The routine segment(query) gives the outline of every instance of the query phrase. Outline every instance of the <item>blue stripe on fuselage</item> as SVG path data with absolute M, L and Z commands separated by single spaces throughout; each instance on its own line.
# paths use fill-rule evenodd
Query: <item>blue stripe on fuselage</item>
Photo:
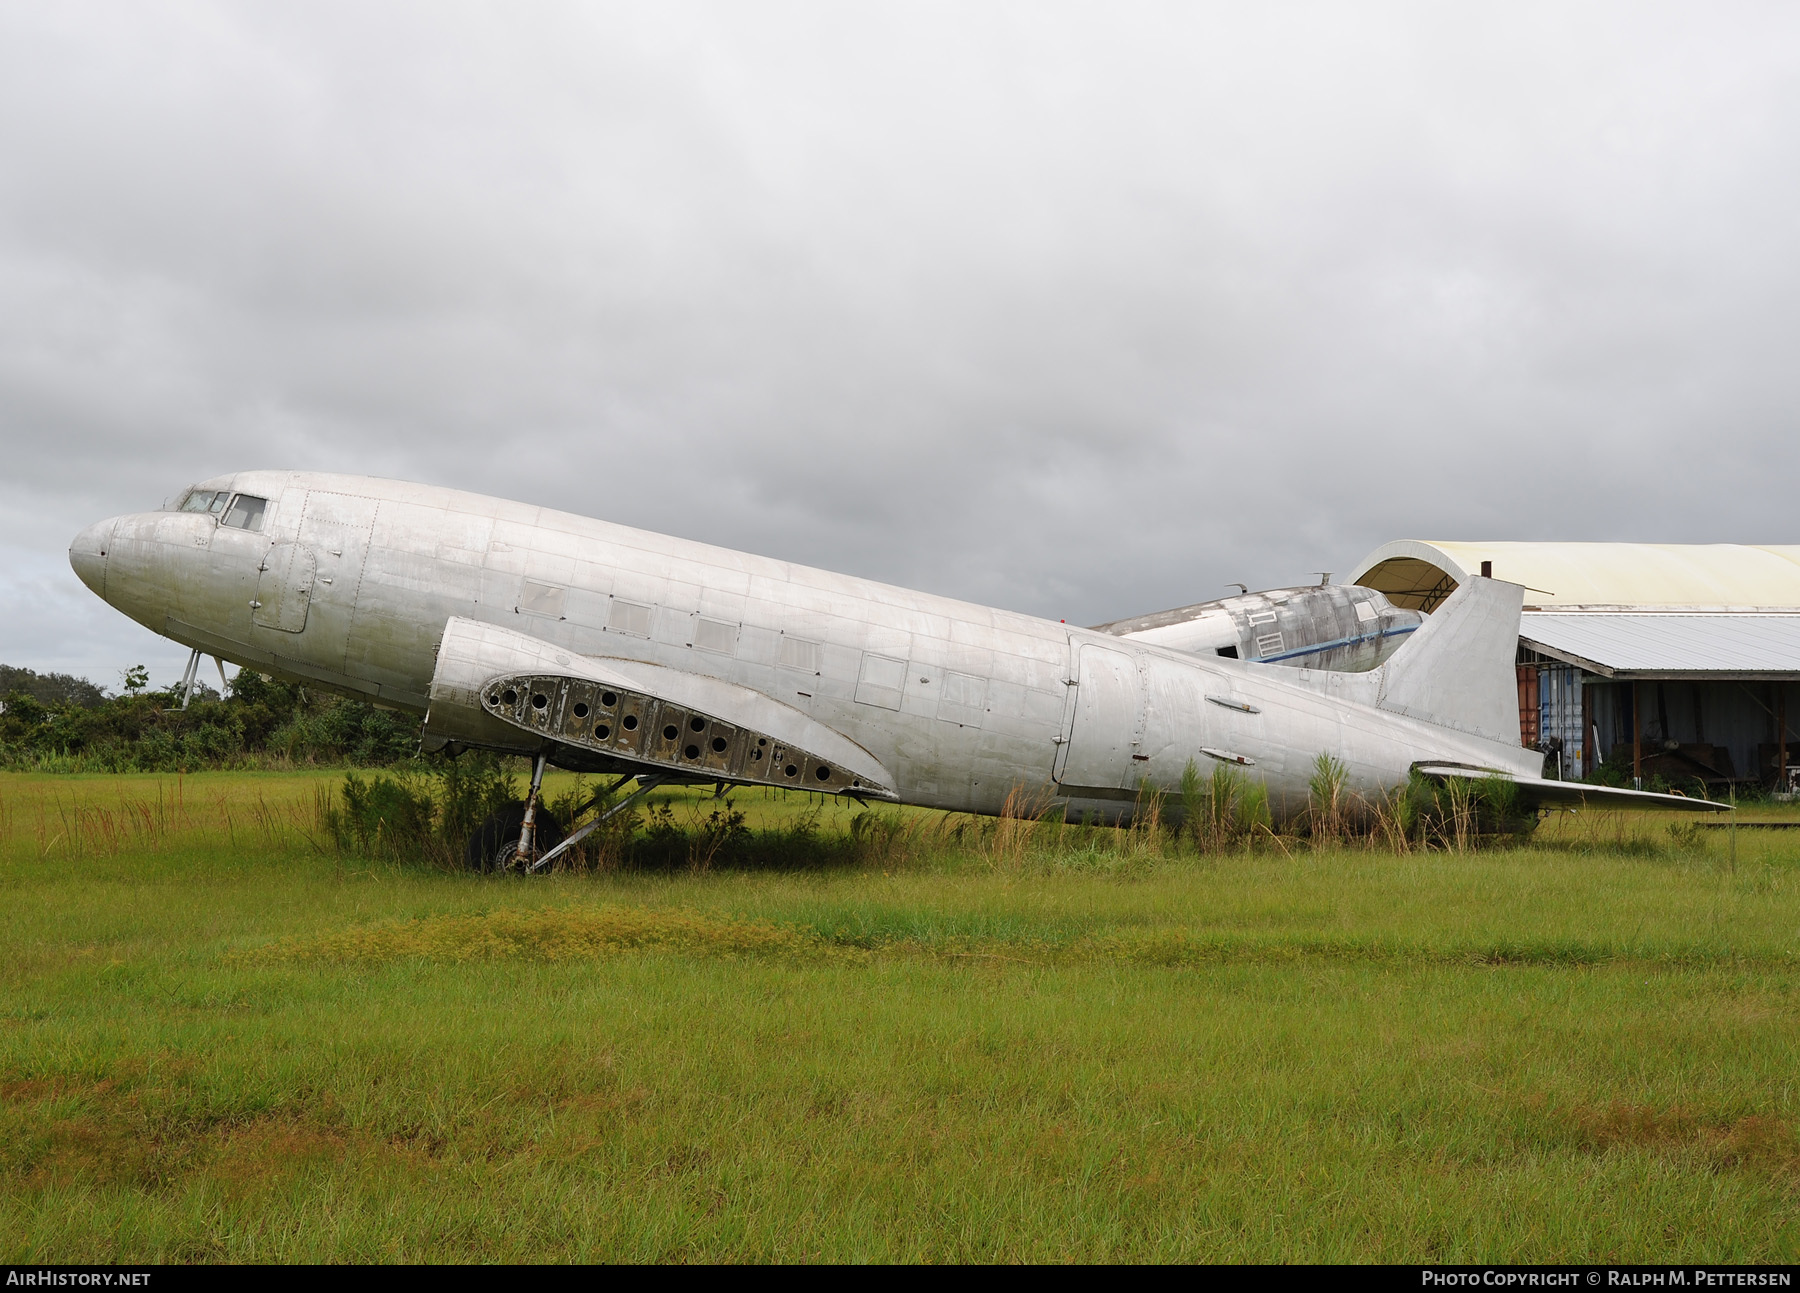
M 1421 626 L 1414 625 L 1361 636 L 1342 639 L 1331 642 L 1284 653 L 1273 657 L 1260 657 L 1254 662 L 1269 663 L 1282 661 L 1310 654 L 1314 654 L 1345 646 L 1354 645 L 1391 636 L 1398 636 L 1413 632 Z

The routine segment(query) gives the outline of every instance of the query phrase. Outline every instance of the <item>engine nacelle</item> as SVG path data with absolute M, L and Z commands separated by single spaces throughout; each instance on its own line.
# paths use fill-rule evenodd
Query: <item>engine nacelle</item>
M 1221 599 L 1095 626 L 1098 632 L 1193 653 L 1341 672 L 1363 672 L 1379 666 L 1425 621 L 1421 613 L 1396 607 L 1379 591 L 1354 585 L 1327 585 L 1278 589 Z
M 526 754 L 546 751 L 557 766 L 586 771 L 653 774 L 668 779 L 771 786 L 880 799 L 895 799 L 894 780 L 875 756 L 840 733 L 766 694 L 723 680 L 639 661 L 583 655 L 511 629 L 461 617 L 449 618 L 440 642 L 422 738 L 428 750 L 455 744 Z

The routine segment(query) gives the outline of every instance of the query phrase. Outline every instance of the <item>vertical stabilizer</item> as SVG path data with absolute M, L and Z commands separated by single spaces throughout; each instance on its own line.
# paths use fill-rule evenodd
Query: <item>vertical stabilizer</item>
M 1519 585 L 1472 576 L 1453 592 L 1382 668 L 1378 705 L 1393 712 L 1513 745 L 1521 743 L 1515 665 L 1524 588 Z

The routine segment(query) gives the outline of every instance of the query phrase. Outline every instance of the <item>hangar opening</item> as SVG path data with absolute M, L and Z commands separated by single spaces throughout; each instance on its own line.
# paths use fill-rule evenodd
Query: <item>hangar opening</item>
M 1458 586 L 1458 580 L 1442 569 L 1416 557 L 1400 556 L 1385 559 L 1352 582 L 1381 592 L 1395 605 L 1429 614 Z

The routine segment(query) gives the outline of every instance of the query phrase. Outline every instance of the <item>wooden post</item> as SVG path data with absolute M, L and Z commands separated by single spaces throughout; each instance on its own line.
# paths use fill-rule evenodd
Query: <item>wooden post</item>
M 1582 760 L 1581 775 L 1585 777 L 1592 774 L 1598 763 L 1599 753 L 1595 736 L 1595 724 L 1593 710 L 1593 688 L 1583 684 L 1581 688 L 1582 702 Z
M 1633 762 L 1634 789 L 1642 789 L 1641 763 L 1642 759 L 1642 721 L 1641 684 L 1635 681 L 1631 685 L 1632 708 Z
M 1777 772 L 1776 786 L 1778 791 L 1783 793 L 1787 792 L 1787 774 L 1786 735 L 1787 727 L 1785 717 L 1786 682 L 1775 683 L 1777 699 Z

